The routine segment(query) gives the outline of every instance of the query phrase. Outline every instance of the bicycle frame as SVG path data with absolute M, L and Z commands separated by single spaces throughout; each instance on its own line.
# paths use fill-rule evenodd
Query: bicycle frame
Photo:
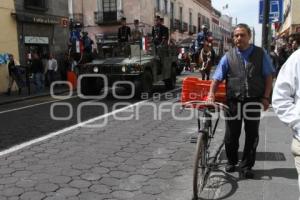
M 214 124 L 213 123 L 211 112 L 212 110 L 208 108 L 203 108 L 205 109 L 198 109 L 197 116 L 198 131 L 199 135 L 200 133 L 207 134 L 205 133 L 207 130 L 208 138 L 208 142 L 207 147 L 211 146 L 210 145 L 211 139 L 213 138 L 216 131 L 217 126 L 220 119 L 220 115 L 217 111 L 218 115 Z M 203 127 L 201 127 L 201 120 L 200 113 L 203 113 L 203 116 L 202 121 Z
M 193 199 L 198 200 L 198 196 L 204 188 L 208 177 L 211 166 L 211 164 L 209 161 L 209 150 L 208 152 L 210 146 L 211 140 L 214 136 L 220 117 L 220 108 L 226 111 L 228 110 L 228 107 L 222 104 L 218 103 L 212 103 L 200 101 L 192 101 L 190 102 L 186 102 L 183 107 L 191 105 L 198 110 L 197 114 L 198 130 L 198 135 L 195 154 L 194 158 L 193 175 Z M 214 124 L 213 125 L 212 118 L 212 112 L 219 113 Z M 200 113 L 204 113 L 201 119 Z

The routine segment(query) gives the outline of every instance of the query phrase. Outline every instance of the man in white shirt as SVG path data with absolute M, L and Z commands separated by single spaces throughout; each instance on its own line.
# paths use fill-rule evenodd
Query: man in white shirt
M 275 112 L 278 116 L 280 120 L 289 126 L 293 131 L 293 139 L 291 147 L 292 152 L 294 156 L 295 161 L 295 165 L 298 173 L 298 178 L 299 188 L 300 190 L 300 50 L 297 50 L 291 55 L 282 67 L 278 75 L 273 92 L 272 103 Z
M 49 59 L 47 65 L 47 76 L 49 84 L 50 87 L 51 85 L 51 83 L 55 80 L 54 76 L 55 78 L 55 72 L 57 72 L 58 66 L 57 61 L 54 57 L 53 54 L 49 54 Z

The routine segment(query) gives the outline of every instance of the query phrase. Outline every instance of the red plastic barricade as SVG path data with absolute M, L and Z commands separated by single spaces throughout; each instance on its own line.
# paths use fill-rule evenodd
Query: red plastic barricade
M 181 102 L 184 103 L 190 101 L 206 101 L 209 93 L 210 87 L 212 81 L 210 80 L 202 80 L 197 77 L 188 77 L 183 80 L 183 82 L 181 96 Z M 215 95 L 215 100 L 216 102 L 225 103 L 226 99 L 226 92 L 225 83 L 221 83 L 219 86 L 217 91 Z
M 76 74 L 72 71 L 68 71 L 67 74 L 67 79 L 71 84 L 74 90 L 75 89 L 77 88 L 77 78 Z

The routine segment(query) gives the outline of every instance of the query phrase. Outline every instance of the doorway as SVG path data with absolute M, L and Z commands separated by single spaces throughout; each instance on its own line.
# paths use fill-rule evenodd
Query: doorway
M 37 53 L 38 54 L 40 58 L 44 58 L 48 57 L 49 53 L 50 53 L 49 49 L 49 45 L 45 44 L 26 44 L 25 47 L 25 54 L 28 59 L 28 57 L 29 53 L 32 56 L 33 53 Z

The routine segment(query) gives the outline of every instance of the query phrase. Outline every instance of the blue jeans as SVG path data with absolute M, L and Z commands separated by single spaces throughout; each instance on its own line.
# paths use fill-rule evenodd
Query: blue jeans
M 33 76 L 34 83 L 36 87 L 36 92 L 39 93 L 43 91 L 44 87 L 44 74 L 39 72 L 38 73 L 34 73 Z

